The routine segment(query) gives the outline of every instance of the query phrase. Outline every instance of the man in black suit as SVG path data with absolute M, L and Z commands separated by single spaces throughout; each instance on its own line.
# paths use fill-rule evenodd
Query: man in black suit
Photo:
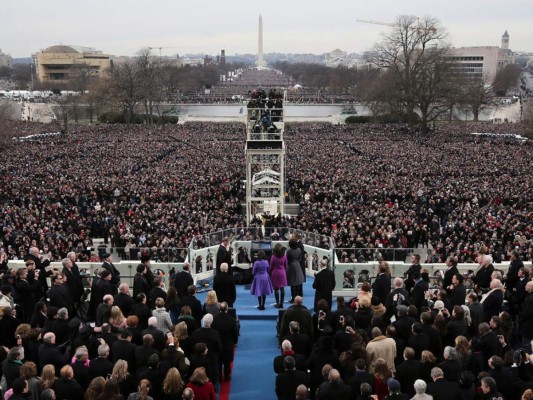
M 384 302 L 391 290 L 391 283 L 390 276 L 385 272 L 387 271 L 386 267 L 382 262 L 378 267 L 378 275 L 372 285 L 372 295 L 379 298 L 381 302 Z
M 115 364 L 120 358 L 128 362 L 129 369 L 130 373 L 134 374 L 136 369 L 136 363 L 135 352 L 136 348 L 135 344 L 131 343 L 133 336 L 132 330 L 127 329 L 123 329 L 120 334 L 120 338 L 112 344 L 112 359 Z
M 281 345 L 282 354 L 275 357 L 273 361 L 273 368 L 275 373 L 278 374 L 282 373 L 284 370 L 284 359 L 289 356 L 293 357 L 295 364 L 295 369 L 302 371 L 307 371 L 307 365 L 306 358 L 302 354 L 298 354 L 293 351 L 292 344 L 288 340 L 284 340 Z
M 367 367 L 365 359 L 357 359 L 355 362 L 355 370 L 354 375 L 347 380 L 347 382 L 350 386 L 352 391 L 353 398 L 357 398 L 361 395 L 360 388 L 362 383 L 368 383 L 373 389 L 375 385 L 375 379 L 373 374 L 369 373 L 366 369 Z
M 434 381 L 427 385 L 426 395 L 432 395 L 434 400 L 462 400 L 463 397 L 460 390 L 458 383 L 454 382 L 447 381 L 444 377 L 443 371 L 439 367 L 434 367 L 431 371 L 431 377 Z
M 190 338 L 191 340 L 191 345 L 193 346 L 197 343 L 206 343 L 208 350 L 207 356 L 210 360 L 213 373 L 213 384 L 217 385 L 219 382 L 219 361 L 222 350 L 222 344 L 220 335 L 216 330 L 212 328 L 213 318 L 212 314 L 206 314 L 202 320 L 202 327 L 194 331 Z
M 116 294 L 120 281 L 120 274 L 119 272 L 113 264 L 111 258 L 111 254 L 106 252 L 101 256 L 104 261 L 101 267 L 102 268 L 108 271 L 111 275 L 110 283 L 114 290 L 112 294 Z
M 134 354 L 135 354 L 136 364 L 137 370 L 140 370 L 145 367 L 151 355 L 155 354 L 159 355 L 159 352 L 154 347 L 154 340 L 151 334 L 147 334 L 142 337 L 143 344 L 136 347 Z
M 413 254 L 411 257 L 411 261 L 412 263 L 408 270 L 404 272 L 405 285 L 406 291 L 410 292 L 415 283 L 416 277 L 421 274 L 420 255 L 418 254 Z
M 457 266 L 457 259 L 454 257 L 448 257 L 446 261 L 447 268 L 444 274 L 443 281 L 443 288 L 448 291 L 451 289 L 449 285 L 452 285 L 452 279 L 454 275 L 459 274 L 459 272 Z
M 166 345 L 166 339 L 165 335 L 161 330 L 157 328 L 157 318 L 152 316 L 148 320 L 148 328 L 142 331 L 141 334 L 143 337 L 148 334 L 152 336 L 154 342 L 153 346 L 158 352 L 162 352 Z
M 396 367 L 395 375 L 395 379 L 399 381 L 403 389 L 404 393 L 408 394 L 411 398 L 415 395 L 414 382 L 420 377 L 421 371 L 421 361 L 415 358 L 415 351 L 410 347 L 405 347 L 403 354 L 404 362 Z
M 129 285 L 124 282 L 119 285 L 119 292 L 114 297 L 114 304 L 120 308 L 122 312 L 125 317 L 129 316 L 132 307 L 134 303 L 133 298 L 129 294 Z
M 300 332 L 308 335 L 313 338 L 313 328 L 312 317 L 309 311 L 303 304 L 303 298 L 300 296 L 296 296 L 294 300 L 294 304 L 286 310 L 283 314 L 280 326 L 279 336 L 283 337 L 289 334 L 289 324 L 292 320 L 298 322 L 300 328 Z
M 58 308 L 65 308 L 69 311 L 69 315 L 72 315 L 74 304 L 72 299 L 68 287 L 64 283 L 64 276 L 61 274 L 56 274 L 51 277 L 51 281 L 52 285 L 48 293 L 50 301 L 50 305 Z
M 57 371 L 61 370 L 61 368 L 69 362 L 68 355 L 63 355 L 60 350 L 56 343 L 56 335 L 52 332 L 47 332 L 43 337 L 43 343 L 39 347 L 38 353 L 39 355 L 39 366 L 41 370 L 45 365 L 50 364 L 54 365 Z
M 407 306 L 403 305 L 397 306 L 396 320 L 392 325 L 395 327 L 398 338 L 399 336 L 406 344 L 411 334 L 411 327 L 416 321 L 415 319 L 408 315 L 408 310 Z
M 385 306 L 386 310 L 384 317 L 384 321 L 388 324 L 391 318 L 396 312 L 396 306 L 401 305 L 409 306 L 409 293 L 404 287 L 404 280 L 399 277 L 395 277 L 393 283 L 393 289 L 387 296 L 383 304 Z
M 184 262 L 182 267 L 182 271 L 176 273 L 174 280 L 174 285 L 176 289 L 179 298 L 183 300 L 184 297 L 188 296 L 188 287 L 194 284 L 194 281 L 190 273 L 190 265 L 188 262 Z
M 89 374 L 91 380 L 96 377 L 100 376 L 106 379 L 112 372 L 114 364 L 110 362 L 108 358 L 110 353 L 110 349 L 107 343 L 102 343 L 98 348 L 98 357 L 90 361 L 90 367 Z
M 283 363 L 285 370 L 276 376 L 275 389 L 276 394 L 279 400 L 294 400 L 297 387 L 300 385 L 308 386 L 308 372 L 296 370 L 295 365 L 295 359 L 291 356 L 284 357 Z
M 477 271 L 474 277 L 472 278 L 475 284 L 475 287 L 478 292 L 487 293 L 490 289 L 491 276 L 494 271 L 493 261 L 492 256 L 486 254 L 482 255 L 481 266 Z
M 297 321 L 290 321 L 289 324 L 289 328 L 290 334 L 282 338 L 283 341 L 288 340 L 292 344 L 292 348 L 295 353 L 304 355 L 303 356 L 307 359 L 311 353 L 313 344 L 312 340 L 310 336 L 299 332 L 300 328 Z
M 146 277 L 146 273 L 147 269 L 146 265 L 141 263 L 142 264 L 137 265 L 133 283 L 133 298 L 137 297 L 138 294 L 143 293 L 148 297 L 150 292 L 151 288 Z
M 182 298 L 182 306 L 190 306 L 192 313 L 192 315 L 195 319 L 197 326 L 201 326 L 201 321 L 204 314 L 203 308 L 201 302 L 195 297 L 196 291 L 196 286 L 191 284 L 188 288 L 188 295 Z
M 158 276 L 154 278 L 154 285 L 149 294 L 149 302 L 151 309 L 155 309 L 156 305 L 155 304 L 157 298 L 161 298 L 166 302 L 167 297 L 167 293 L 164 289 L 164 282 L 161 277 Z
M 49 255 L 40 254 L 38 247 L 30 247 L 28 254 L 25 258 L 24 261 L 32 260 L 35 264 L 35 270 L 39 270 L 38 279 L 41 284 L 40 286 L 41 292 L 35 294 L 36 300 L 38 300 L 42 297 L 45 297 L 48 290 L 47 276 L 51 275 L 45 270 L 50 264 Z
M 84 289 L 82 279 L 77 264 L 75 267 L 76 253 L 74 252 L 69 252 L 66 258 L 62 260 L 63 269 L 62 272 L 66 279 L 66 285 L 69 290 L 72 301 L 73 299 L 73 304 L 72 311 L 74 311 L 79 307 L 82 295 L 84 294 Z
M 30 322 L 36 302 L 35 292 L 39 290 L 40 284 L 38 278 L 40 274 L 40 270 L 32 271 L 25 268 L 21 268 L 16 271 L 15 290 L 15 301 L 22 309 L 22 314 L 19 318 L 25 322 Z M 28 265 L 32 263 L 32 259 L 25 262 Z M 68 305 L 68 300 L 66 304 Z M 57 308 L 64 307 L 62 306 Z
M 214 276 L 213 283 L 213 290 L 217 293 L 217 297 L 220 302 L 225 301 L 229 307 L 233 307 L 234 303 L 236 299 L 236 286 L 235 281 L 232 275 L 228 273 L 229 267 L 227 263 L 222 263 L 220 267 L 220 272 Z
M 146 271 L 145 275 L 149 288 L 150 291 L 154 286 L 155 275 L 151 269 L 151 262 L 150 255 L 148 254 L 143 254 L 141 257 L 141 263 L 145 265 L 146 267 Z
M 220 303 L 220 312 L 214 317 L 212 327 L 215 330 L 219 333 L 221 339 L 222 349 L 219 361 L 219 375 L 223 366 L 225 380 L 227 381 L 231 380 L 231 363 L 234 357 L 234 348 L 238 341 L 239 334 L 236 320 L 228 314 L 228 304 L 224 301 Z
M 500 355 L 501 345 L 495 333 L 490 329 L 490 325 L 486 322 L 482 322 L 478 327 L 480 347 L 482 352 L 484 356 L 484 367 L 486 371 L 488 367 L 488 360 L 494 355 Z
M 483 298 L 481 302 L 483 309 L 484 316 L 483 319 L 484 322 L 489 322 L 492 317 L 497 315 L 501 312 L 503 301 L 503 292 L 502 288 L 503 286 L 498 279 L 493 279 L 490 284 L 490 290 Z
M 411 291 L 410 301 L 411 305 L 415 305 L 420 313 L 421 307 L 426 303 L 425 294 L 429 288 L 427 281 L 421 278 L 421 276 L 417 276 L 415 279 L 415 283 Z
M 222 263 L 227 263 L 229 272 L 231 275 L 231 269 L 232 261 L 230 249 L 230 240 L 228 237 L 224 237 L 217 251 L 216 258 L 216 274 L 220 274 L 220 267 Z
M 433 317 L 431 312 L 423 312 L 420 316 L 420 320 L 424 332 L 429 338 L 429 350 L 435 355 L 441 355 L 443 348 L 442 341 L 442 337 L 440 333 L 433 325 Z
M 351 388 L 342 381 L 339 371 L 336 369 L 332 369 L 328 375 L 328 381 L 322 383 L 319 387 L 317 391 L 317 398 L 321 400 L 352 400 L 352 392 Z
M 323 299 L 327 301 L 330 308 L 332 308 L 332 293 L 336 285 L 335 276 L 334 272 L 327 268 L 327 261 L 323 259 L 320 262 L 320 271 L 316 275 L 312 286 L 315 290 L 314 303 L 314 308 L 317 309 L 317 304 L 319 300 Z

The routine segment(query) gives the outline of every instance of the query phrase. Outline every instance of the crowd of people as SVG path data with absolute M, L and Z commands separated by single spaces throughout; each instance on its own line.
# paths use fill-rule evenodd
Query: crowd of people
M 448 255 L 455 255 L 462 262 L 474 262 L 480 247 L 486 244 L 497 262 L 510 259 L 511 250 L 517 250 L 523 260 L 533 260 L 531 199 L 528 193 L 532 185 L 531 144 L 509 136 L 474 136 L 471 132 L 520 133 L 520 125 L 462 124 L 441 126 L 428 136 L 409 133 L 404 125 L 375 125 L 339 126 L 315 123 L 285 123 L 286 161 L 286 202 L 299 203 L 299 215 L 277 217 L 269 220 L 269 225 L 306 231 L 317 234 L 316 247 L 329 247 L 329 237 L 333 238 L 339 256 L 349 263 L 371 261 L 378 250 L 385 258 L 394 249 L 431 247 L 427 262 L 444 262 Z M 82 251 L 82 261 L 94 260 L 91 238 L 104 238 L 106 245 L 118 249 L 121 258 L 133 258 L 148 248 L 154 258 L 163 261 L 184 261 L 191 238 L 224 229 L 245 226 L 241 203 L 245 200 L 242 182 L 245 178 L 243 143 L 246 137 L 243 123 L 188 123 L 160 127 L 113 125 L 76 126 L 67 136 L 47 137 L 12 145 L 3 158 L 2 173 L 1 211 L 5 216 L 1 235 L 3 263 L 11 259 L 24 259 L 30 246 L 38 246 L 51 260 L 60 260 L 70 251 Z M 46 125 L 20 124 L 15 131 L 20 135 L 42 132 Z
M 231 381 L 231 364 L 239 332 L 237 322 L 228 310 L 234 301 L 235 283 L 231 281 L 223 282 L 225 276 L 230 277 L 227 263 L 222 263 L 217 279 L 217 291 L 209 292 L 203 305 L 196 297 L 196 289 L 189 264 L 185 263 L 182 269 L 171 277 L 167 289 L 162 278 L 152 271 L 149 257 L 143 256 L 137 269 L 131 294 L 128 284 L 122 281 L 108 254 L 92 283 L 89 310 L 85 312 L 83 282 L 77 263 L 77 254 L 73 252 L 62 261 L 62 270 L 47 268 L 50 263 L 35 255 L 33 247 L 25 267 L 15 271 L 3 271 L 0 300 L 0 356 L 1 398 L 7 400 L 31 399 L 142 400 L 214 400 L 222 380 Z M 39 277 L 50 276 L 51 286 Z
M 327 400 L 351 399 L 380 400 L 484 400 L 531 399 L 533 395 L 533 356 L 531 349 L 533 334 L 533 267 L 525 268 L 515 252 L 510 267 L 505 275 L 494 269 L 492 255 L 484 254 L 478 258 L 480 265 L 473 279 L 475 286 L 467 291 L 462 274 L 457 270 L 457 258 L 448 257 L 441 285 L 429 288 L 429 272 L 421 267 L 419 256 L 413 256 L 411 265 L 404 277 L 393 277 L 386 261 L 380 262 L 374 283 L 364 282 L 356 298 L 346 301 L 344 297 L 336 297 L 336 307 L 330 307 L 332 287 L 327 285 L 327 266 L 323 266 L 315 278 L 315 310 L 305 307 L 300 296 L 295 297 L 294 304 L 284 312 L 278 326 L 281 354 L 272 360 L 276 379 L 275 390 L 279 400 L 306 399 Z

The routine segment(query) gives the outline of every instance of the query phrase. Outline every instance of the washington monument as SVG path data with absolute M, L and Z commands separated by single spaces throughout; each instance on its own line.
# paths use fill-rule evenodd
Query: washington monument
M 266 63 L 263 58 L 263 27 L 262 16 L 261 13 L 259 17 L 258 38 L 258 52 L 256 64 L 259 67 L 265 67 Z

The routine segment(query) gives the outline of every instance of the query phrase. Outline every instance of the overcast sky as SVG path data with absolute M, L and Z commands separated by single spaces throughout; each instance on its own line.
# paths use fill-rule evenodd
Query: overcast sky
M 516 51 L 533 51 L 533 0 L 344 0 L 144 0 L 93 0 L 89 1 L 67 0 L 40 1 L 36 0 L 2 0 L 0 50 L 15 57 L 28 57 L 33 53 L 55 44 L 67 44 L 93 47 L 113 55 L 134 55 L 141 47 L 176 47 L 161 50 L 163 55 L 194 53 L 218 54 L 224 48 L 228 55 L 257 52 L 258 16 L 262 13 L 264 32 L 264 52 L 301 53 L 321 54 L 337 48 L 350 53 L 367 51 L 389 27 L 359 23 L 355 19 L 362 19 L 391 22 L 400 14 L 437 17 L 449 34 L 449 38 L 454 47 L 471 46 L 500 46 L 502 33 L 507 29 L 510 36 L 510 48 Z

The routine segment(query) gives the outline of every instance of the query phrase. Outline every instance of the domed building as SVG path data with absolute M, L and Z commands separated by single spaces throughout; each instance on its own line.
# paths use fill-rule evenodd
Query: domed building
M 54 45 L 43 50 L 37 54 L 36 60 L 38 79 L 42 82 L 54 82 L 60 84 L 65 84 L 79 75 L 82 69 L 91 71 L 91 75 L 95 77 L 101 76 L 112 67 L 111 56 L 91 48 L 85 47 L 78 47 L 63 45 Z

